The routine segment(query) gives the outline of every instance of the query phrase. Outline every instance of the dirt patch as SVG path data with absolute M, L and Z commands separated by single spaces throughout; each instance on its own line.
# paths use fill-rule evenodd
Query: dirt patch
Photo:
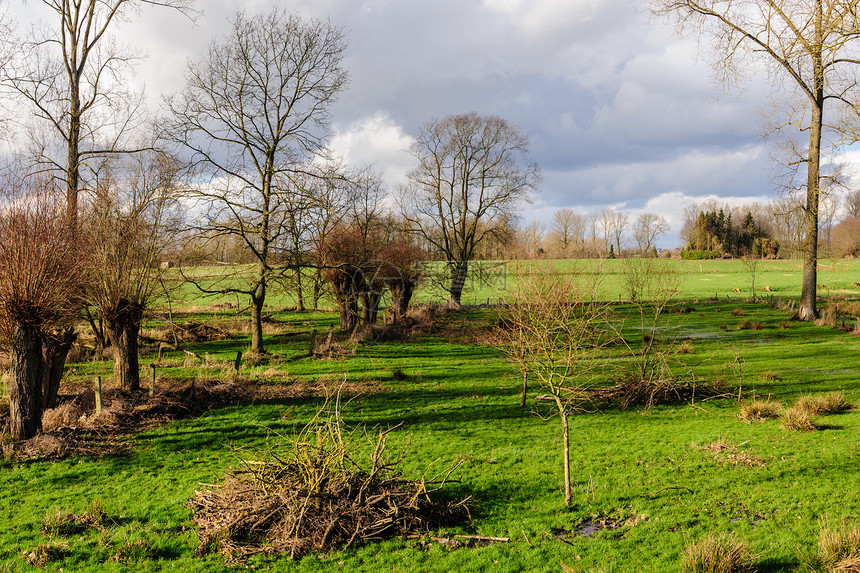
M 751 467 L 763 467 L 765 464 L 762 459 L 743 450 L 738 446 L 721 440 L 716 442 L 700 446 L 696 445 L 691 445 L 692 448 L 698 449 L 710 452 L 713 456 L 714 460 L 724 465 L 742 466 Z

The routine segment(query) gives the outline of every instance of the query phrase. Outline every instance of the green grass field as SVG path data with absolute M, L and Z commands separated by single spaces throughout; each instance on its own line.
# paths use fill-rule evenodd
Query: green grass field
M 422 335 L 389 342 L 362 341 L 351 355 L 335 360 L 293 359 L 306 352 L 311 329 L 324 330 L 337 319 L 333 313 L 287 312 L 289 294 L 273 298 L 266 342 L 274 357 L 267 363 L 244 367 L 241 376 L 270 383 L 312 387 L 321 377 L 332 385 L 342 378 L 367 390 L 347 406 L 343 419 L 350 428 L 386 428 L 404 423 L 389 436 L 390 451 L 404 453 L 403 469 L 419 477 L 427 469 L 465 459 L 446 495 L 475 498 L 472 525 L 447 532 L 510 538 L 508 542 L 455 550 L 426 540 L 398 539 L 305 557 L 299 562 L 253 557 L 246 566 L 284 571 L 562 571 L 562 563 L 581 571 L 677 572 L 685 545 L 711 532 L 730 532 L 750 545 L 758 572 L 814 571 L 820 519 L 860 524 L 860 444 L 860 410 L 820 417 L 818 431 L 798 433 L 781 430 L 779 420 L 751 423 L 740 420 L 738 398 L 770 397 L 787 405 L 806 395 L 838 391 L 860 407 L 859 339 L 836 328 L 792 321 L 787 311 L 748 301 L 750 274 L 740 261 L 659 261 L 678 270 L 681 279 L 673 311 L 661 317 L 660 346 L 676 374 L 692 381 L 725 383 L 727 396 L 678 404 L 626 409 L 610 408 L 572 418 L 573 507 L 565 508 L 561 496 L 560 430 L 557 419 L 545 419 L 533 388 L 527 409 L 519 408 L 519 379 L 495 349 L 479 343 L 497 319 L 493 309 L 478 309 L 445 316 L 448 336 Z M 302 397 L 221 408 L 127 437 L 128 453 L 99 458 L 75 457 L 58 461 L 0 461 L 0 571 L 32 571 L 26 555 L 42 544 L 56 548 L 45 571 L 232 571 L 217 555 L 196 556 L 197 536 L 187 504 L 195 490 L 220 482 L 242 454 L 301 428 L 324 403 L 319 394 L 307 393 Z M 210 360 L 204 368 L 172 353 L 158 375 L 176 382 L 224 377 L 235 354 L 250 344 L 239 317 L 183 290 L 177 321 L 206 318 L 235 333 L 229 340 L 184 345 Z M 825 261 L 819 276 L 820 296 L 840 300 L 860 299 L 860 262 Z M 758 293 L 790 298 L 800 294 L 800 264 L 795 261 L 765 261 L 755 272 Z M 106 525 L 66 535 L 42 531 L 45 516 L 85 510 L 99 499 L 108 515 Z M 624 261 L 550 262 L 562 273 L 574 267 L 603 276 L 604 299 L 614 301 L 623 296 L 620 277 Z M 492 284 L 473 285 L 463 302 L 506 297 L 521 268 L 510 262 Z M 70 363 L 69 383 L 111 376 L 109 360 Z M 618 346 L 606 350 L 602 382 L 611 384 L 631 358 Z M 617 303 L 612 312 L 624 338 L 638 345 L 631 306 Z M 144 371 L 155 358 L 153 348 L 145 348 L 141 360 Z M 610 525 L 587 537 L 587 521 Z

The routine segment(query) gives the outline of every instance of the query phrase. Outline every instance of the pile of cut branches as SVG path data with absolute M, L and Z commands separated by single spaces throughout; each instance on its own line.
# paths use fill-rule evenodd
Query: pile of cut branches
M 719 395 L 725 392 L 725 387 L 715 383 L 698 383 L 691 381 L 656 378 L 652 379 L 636 377 L 631 377 L 619 381 L 612 386 L 594 389 L 592 394 L 596 400 L 626 409 L 632 407 L 644 407 L 649 408 L 655 405 L 689 402 L 697 398 L 707 398 Z
M 295 438 L 282 438 L 285 444 L 275 448 L 270 444 L 262 456 L 242 462 L 241 468 L 228 474 L 223 484 L 213 489 L 198 491 L 189 503 L 200 530 L 199 554 L 216 551 L 230 561 L 239 561 L 252 554 L 289 554 L 294 560 L 311 551 L 392 537 L 464 522 L 470 518 L 466 500 L 437 504 L 429 495 L 442 488 L 458 464 L 433 478 L 406 479 L 398 468 L 402 458 L 390 464 L 383 457 L 389 430 L 380 432 L 365 466 L 358 462 L 353 433 L 345 433 L 337 410 L 325 419 L 320 412 Z

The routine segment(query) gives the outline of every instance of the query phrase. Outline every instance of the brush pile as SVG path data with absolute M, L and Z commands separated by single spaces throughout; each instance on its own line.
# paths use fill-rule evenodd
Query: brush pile
M 222 485 L 214 489 L 196 492 L 189 504 L 199 527 L 200 555 L 214 550 L 224 556 L 228 562 L 238 562 L 252 554 L 288 554 L 295 560 L 311 551 L 393 537 L 463 522 L 469 519 L 467 500 L 437 504 L 429 496 L 443 487 L 456 465 L 434 479 L 407 480 L 398 468 L 400 461 L 389 464 L 383 458 L 388 430 L 380 433 L 366 466 L 359 464 L 354 454 L 356 442 L 351 434 L 345 434 L 339 416 L 334 415 L 322 421 L 319 415 L 297 435 L 279 448 L 270 447 L 257 459 L 243 461 L 243 467 L 229 474 Z
M 655 405 L 689 402 L 697 398 L 713 397 L 722 393 L 726 390 L 722 385 L 715 383 L 697 383 L 692 381 L 642 378 L 638 377 L 631 377 L 620 381 L 610 387 L 600 388 L 593 390 L 594 398 L 601 402 L 616 405 L 623 409 L 634 407 L 644 407 L 649 408 Z

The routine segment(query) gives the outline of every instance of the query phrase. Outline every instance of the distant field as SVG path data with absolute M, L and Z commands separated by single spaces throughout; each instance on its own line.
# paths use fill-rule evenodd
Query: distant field
M 600 279 L 600 297 L 608 301 L 627 300 L 623 277 L 629 261 L 624 259 L 612 260 L 588 260 L 482 261 L 473 264 L 482 271 L 468 280 L 463 296 L 463 304 L 495 304 L 509 297 L 524 269 L 533 267 L 544 268 L 549 267 L 560 273 L 585 273 L 598 275 Z M 678 274 L 678 288 L 675 296 L 679 300 L 701 300 L 712 299 L 742 301 L 751 298 L 751 269 L 741 260 L 691 261 L 657 259 L 655 264 Z M 799 298 L 801 289 L 802 260 L 765 260 L 758 262 L 755 271 L 756 295 L 762 297 Z M 860 299 L 860 260 L 827 259 L 819 262 L 818 282 L 820 298 Z M 248 303 L 247 296 L 233 294 L 219 295 L 203 295 L 192 284 L 180 284 L 173 296 L 179 310 L 208 307 L 215 304 L 231 304 L 243 309 Z M 254 269 L 250 266 L 225 265 L 193 268 L 185 272 L 211 287 L 218 281 L 227 286 L 240 286 L 253 277 Z M 266 304 L 276 309 L 296 306 L 296 297 L 290 286 L 275 283 L 269 290 Z M 448 294 L 430 279 L 423 281 L 415 300 L 420 302 L 445 301 Z M 312 298 L 312 283 L 308 280 L 305 285 L 305 305 L 310 306 Z M 320 302 L 321 308 L 333 309 L 334 303 L 327 295 Z M 180 282 L 179 274 L 174 269 L 168 276 L 176 284 Z

